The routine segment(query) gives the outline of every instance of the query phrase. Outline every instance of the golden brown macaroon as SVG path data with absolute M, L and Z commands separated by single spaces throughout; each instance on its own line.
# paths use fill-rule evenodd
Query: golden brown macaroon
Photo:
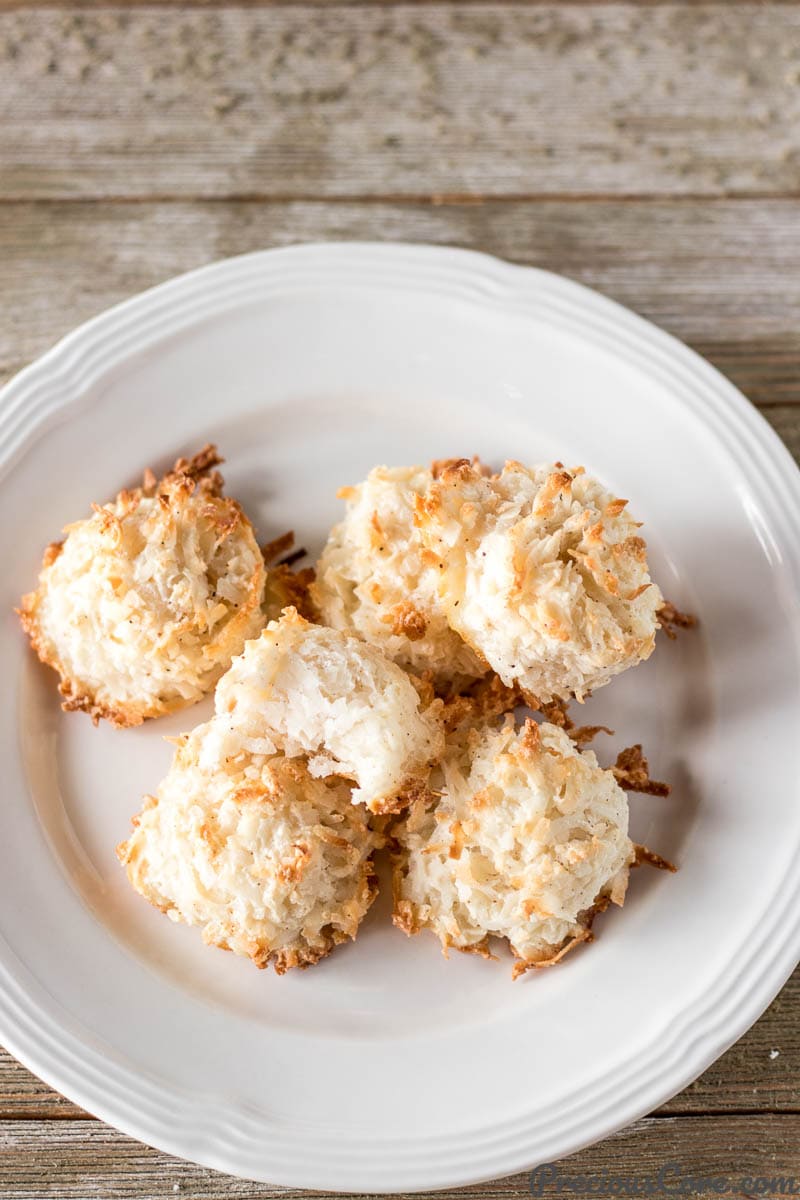
M 558 463 L 529 468 L 511 460 L 499 474 L 488 476 L 465 459 L 447 464 L 439 477 L 415 503 L 420 535 L 438 565 L 438 602 L 450 626 L 509 686 L 518 685 L 526 695 L 547 702 L 553 697 L 581 699 L 625 669 L 647 658 L 654 648 L 662 598 L 648 571 L 646 546 L 624 500 L 614 497 L 580 467 L 570 471 Z
M 391 468 L 375 467 L 361 485 L 341 489 L 339 495 L 348 503 L 344 519 L 334 527 L 317 565 L 312 595 L 324 624 L 357 634 L 404 668 L 420 675 L 429 673 L 441 692 L 454 692 L 485 673 L 488 667 L 451 627 L 438 597 L 440 563 L 422 541 L 416 506 L 434 484 L 435 473 L 423 467 Z
M 517 960 L 515 975 L 530 967 L 550 965 L 588 936 L 593 914 L 611 902 L 622 904 L 635 851 L 628 835 L 628 801 L 612 772 L 601 768 L 591 750 L 581 752 L 561 729 L 529 720 L 519 730 L 510 716 L 501 723 L 478 727 L 468 724 L 452 734 L 439 770 L 433 775 L 429 794 L 416 800 L 394 831 L 398 846 L 394 883 L 394 922 L 409 935 L 428 927 L 438 936 L 446 952 L 449 947 L 489 956 L 489 937 L 505 938 Z
M 315 963 L 356 932 L 377 891 L 371 858 L 381 839 L 370 827 L 366 809 L 351 802 L 351 786 L 339 777 L 313 778 L 304 759 L 251 753 L 244 738 L 226 740 L 226 755 L 218 756 L 207 742 L 216 743 L 215 719 L 181 739 L 174 761 L 156 796 L 147 797 L 129 838 L 116 851 L 135 890 L 172 919 L 199 927 L 206 942 L 250 958 L 261 969 L 271 962 L 277 973 Z
M 222 495 L 223 480 L 215 468 L 221 461 L 213 446 L 207 446 L 190 460 L 180 458 L 160 482 L 147 470 L 141 488 L 121 491 L 112 503 L 93 506 L 93 516 L 65 527 L 65 540 L 47 547 L 37 590 L 23 597 L 18 614 L 40 659 L 59 673 L 64 710 L 86 710 L 96 723 L 102 717 L 121 728 L 189 706 L 211 690 L 247 641 L 262 629 L 267 619 L 261 608 L 266 570 L 251 525 L 237 502 Z
M 215 697 L 220 739 L 227 737 L 228 718 L 234 740 L 246 732 L 249 745 L 263 753 L 305 757 L 314 776 L 339 775 L 354 781 L 353 803 L 363 803 L 374 813 L 392 812 L 404 806 L 423 785 L 443 749 L 442 702 L 420 694 L 407 674 L 375 647 L 350 634 L 307 622 L 292 608 L 287 608 L 279 621 L 271 621 L 259 638 L 251 640 L 217 686 Z

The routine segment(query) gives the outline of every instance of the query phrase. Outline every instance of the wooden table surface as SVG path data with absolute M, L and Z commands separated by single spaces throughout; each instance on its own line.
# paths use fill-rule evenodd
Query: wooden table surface
M 791 3 L 526 2 L 348 3 L 101 7 L 67 2 L 46 8 L 0 0 L 0 382 L 73 326 L 120 299 L 187 269 L 241 251 L 314 239 L 401 239 L 462 245 L 562 272 L 621 301 L 676 334 L 710 359 L 751 398 L 797 456 L 800 442 L 800 7 Z M 799 972 L 757 1025 L 694 1085 L 630 1129 L 568 1160 L 570 1171 L 647 1174 L 672 1161 L 689 1174 L 800 1176 L 800 1040 L 795 1017 Z M 265 1198 L 283 1190 L 229 1179 L 149 1150 L 85 1115 L 0 1052 L 0 1197 Z M 521 1175 L 465 1191 L 477 1195 L 526 1196 L 527 1179 Z

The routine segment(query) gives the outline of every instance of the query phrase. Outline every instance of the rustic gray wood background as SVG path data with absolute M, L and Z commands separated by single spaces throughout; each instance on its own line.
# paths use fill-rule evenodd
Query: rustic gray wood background
M 800 9 L 793 3 L 605 3 L 601 0 L 380 3 L 139 5 L 15 4 L 0 0 L 0 382 L 77 323 L 115 302 L 187 268 L 250 249 L 314 239 L 406 239 L 464 245 L 563 272 L 631 306 L 697 348 L 744 390 L 797 456 L 800 440 Z M 800 1177 L 800 1037 L 795 1016 L 800 974 L 796 974 L 762 1020 L 694 1085 L 630 1129 L 568 1160 L 573 1172 L 649 1173 L 672 1161 L 693 1175 L 757 1173 Z M 269 1197 L 282 1190 L 233 1180 L 149 1150 L 92 1119 L 42 1085 L 0 1050 L 0 1195 L 5 1198 Z M 519 1176 L 465 1191 L 475 1195 L 525 1196 L 526 1178 Z

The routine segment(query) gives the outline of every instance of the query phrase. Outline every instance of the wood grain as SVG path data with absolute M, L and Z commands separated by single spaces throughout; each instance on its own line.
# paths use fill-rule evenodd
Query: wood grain
M 234 1179 L 175 1159 L 148 1148 L 94 1121 L 56 1122 L 0 1122 L 0 1194 L 6 1200 L 171 1200 L 180 1195 L 196 1200 L 231 1200 L 235 1197 L 263 1200 L 284 1195 L 313 1198 L 321 1193 L 294 1191 Z M 593 1147 L 558 1163 L 560 1173 L 571 1176 L 656 1177 L 661 1169 L 672 1164 L 672 1181 L 721 1177 L 732 1196 L 741 1196 L 760 1178 L 800 1181 L 800 1115 L 761 1115 L 738 1120 L 735 1141 L 731 1138 L 731 1123 L 723 1118 L 687 1118 L 647 1119 Z M 527 1173 L 468 1188 L 421 1194 L 431 1198 L 459 1196 L 510 1198 L 531 1196 Z M 720 1194 L 702 1185 L 688 1188 L 687 1195 Z M 546 1198 L 561 1195 L 554 1181 L 541 1192 Z M 589 1195 L 589 1189 L 580 1186 L 570 1194 Z
M 800 195 L 800 8 L 782 4 L 702 4 L 643 7 L 636 4 L 307 7 L 195 10 L 106 9 L 83 11 L 21 10 L 0 15 L 0 196 L 7 198 L 164 197 L 253 197 L 265 198 L 598 195 Z
M 629 204 L 554 201 L 508 205 L 494 202 L 472 205 L 294 203 L 290 205 L 224 202 L 174 204 L 66 203 L 0 205 L 0 245 L 5 303 L 0 310 L 0 382 L 78 323 L 124 298 L 173 275 L 209 261 L 253 249 L 310 240 L 394 239 L 457 244 L 563 272 L 636 309 L 704 354 L 758 404 L 769 405 L 800 403 L 800 201 L 637 202 Z
M 29 1119 L 62 1119 L 85 1118 L 87 1114 L 53 1090 L 24 1068 L 4 1049 L 0 1047 L 0 1120 Z
M 800 407 L 792 405 L 771 407 L 762 410 L 763 414 L 793 455 L 800 466 Z

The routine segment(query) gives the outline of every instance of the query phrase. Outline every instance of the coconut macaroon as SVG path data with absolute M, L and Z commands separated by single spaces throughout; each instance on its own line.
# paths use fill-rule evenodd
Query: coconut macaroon
M 206 942 L 251 958 L 261 968 L 272 962 L 277 973 L 314 964 L 339 943 L 354 936 L 377 891 L 371 859 L 380 839 L 370 828 L 365 808 L 351 804 L 350 786 L 340 778 L 314 779 L 303 760 L 251 754 L 242 738 L 236 753 L 207 765 L 207 741 L 218 717 L 181 740 L 172 766 L 155 797 L 147 797 L 130 837 L 116 851 L 134 888 L 169 917 L 200 928 Z
M 433 472 L 423 467 L 394 468 L 376 467 L 361 485 L 341 489 L 339 495 L 348 502 L 344 520 L 333 529 L 317 566 L 312 596 L 326 625 L 356 633 L 398 664 L 418 674 L 431 672 L 440 686 L 449 687 L 483 675 L 487 666 L 451 627 L 438 601 L 439 563 L 426 548 L 420 536 L 415 508 L 433 483 Z
M 19 615 L 39 658 L 58 672 L 64 710 L 86 710 L 96 723 L 102 716 L 120 728 L 188 706 L 210 691 L 247 640 L 258 633 L 267 620 L 261 609 L 266 570 L 250 523 L 236 502 L 222 495 L 223 482 L 215 467 L 221 460 L 211 445 L 190 460 L 180 459 L 160 483 L 148 470 L 141 488 L 121 492 L 112 503 L 93 506 L 93 516 L 66 527 L 64 540 L 47 548 L 37 590 L 23 597 Z
M 373 646 L 350 634 L 312 624 L 288 607 L 280 620 L 271 622 L 258 639 L 249 642 L 216 688 L 215 702 L 221 746 L 213 750 L 224 757 L 228 727 L 234 740 L 244 737 L 252 752 L 307 757 L 312 776 L 342 775 L 356 784 L 352 799 L 376 813 L 397 811 L 423 786 L 433 763 L 439 758 L 444 746 L 442 701 L 428 699 L 425 704 L 408 675 Z
M 662 596 L 649 577 L 645 543 L 638 533 L 639 525 L 625 512 L 627 501 L 615 498 L 580 468 L 569 471 L 559 464 L 529 468 L 509 461 L 501 473 L 488 477 L 465 459 L 448 465 L 416 505 L 421 536 L 438 560 L 438 597 L 449 624 L 494 669 L 506 685 L 518 684 L 528 695 L 540 699 L 582 697 L 628 667 L 648 657 L 654 647 Z
M 635 851 L 628 837 L 628 801 L 611 772 L 600 768 L 592 751 L 579 751 L 560 728 L 528 720 L 520 730 L 509 716 L 500 726 L 455 732 L 429 794 L 418 798 L 394 832 L 399 846 L 394 877 L 394 922 L 409 935 L 430 928 L 440 939 L 446 954 L 448 947 L 489 956 L 489 937 L 506 938 L 516 959 L 515 973 L 557 962 L 571 947 L 589 938 L 592 916 L 610 902 L 622 904 Z

